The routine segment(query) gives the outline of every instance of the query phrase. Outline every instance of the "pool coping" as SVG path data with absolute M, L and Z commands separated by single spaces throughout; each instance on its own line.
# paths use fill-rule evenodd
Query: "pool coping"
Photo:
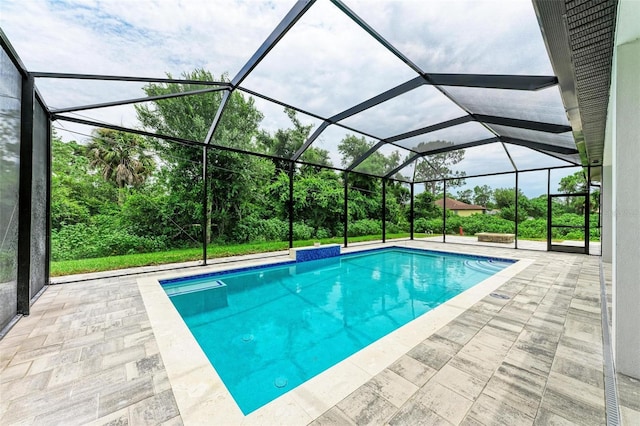
M 179 275 L 193 275 L 193 271 L 178 274 L 174 271 L 150 277 L 139 278 L 137 282 L 174 394 L 180 413 L 185 424 L 261 424 L 278 419 L 279 423 L 296 424 L 305 424 L 314 420 L 390 365 L 418 344 L 533 263 L 532 259 L 513 257 L 517 262 L 380 339 L 285 394 L 249 414 L 244 415 L 169 299 L 158 280 Z M 271 264 L 286 263 L 288 259 L 281 260 L 270 259 L 265 262 L 253 259 L 252 264 L 267 263 Z M 228 265 L 220 265 L 219 270 L 228 269 Z M 346 252 L 368 251 L 355 249 Z M 390 247 L 381 243 L 380 247 Z
M 298 261 L 289 259 L 265 263 L 234 267 L 226 269 L 199 273 L 182 273 L 172 274 L 172 278 L 158 278 L 162 286 L 169 286 L 196 278 L 214 278 L 234 273 L 241 273 L 269 268 L 276 265 L 286 266 L 290 266 L 307 262 L 309 260 Z M 379 247 L 369 248 L 365 248 L 343 252 L 338 256 L 330 257 L 349 257 L 386 250 L 400 249 L 407 251 L 423 252 L 427 251 L 434 254 L 441 254 L 453 257 L 461 257 L 510 263 L 518 262 L 511 258 L 450 252 L 439 250 L 412 247 L 394 244 Z M 322 259 L 313 259 L 317 261 Z M 303 248 L 308 250 L 308 247 Z

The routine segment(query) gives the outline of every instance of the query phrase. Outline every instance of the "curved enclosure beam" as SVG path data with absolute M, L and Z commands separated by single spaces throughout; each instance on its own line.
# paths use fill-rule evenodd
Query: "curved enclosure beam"
M 328 121 L 324 121 L 309 137 L 301 147 L 296 151 L 291 159 L 293 161 L 297 161 L 300 157 L 305 151 L 319 136 L 330 124 Z
M 416 72 L 421 75 L 425 75 L 421 68 L 408 58 L 377 32 L 367 23 L 341 1 L 339 0 L 331 0 L 333 4 L 337 7 L 365 31 L 399 59 L 406 64 Z
M 316 0 L 298 0 L 297 2 L 262 44 L 249 60 L 236 75 L 231 82 L 232 87 L 230 91 L 226 91 L 210 127 L 207 135 L 205 139 L 205 143 L 209 144 L 212 140 L 216 130 L 219 124 L 225 108 L 231 94 L 236 87 L 242 83 L 249 74 L 266 56 L 304 14 L 313 5 Z
M 326 117 L 307 111 L 303 109 L 262 94 L 244 87 L 239 87 L 235 89 L 253 96 L 295 111 L 316 119 L 322 121 L 326 121 L 328 125 L 335 125 L 350 131 L 356 132 L 373 139 L 381 139 L 366 132 L 343 124 L 339 122 L 332 122 L 330 118 Z M 285 159 L 291 159 L 290 157 Z
M 202 85 L 203 89 L 186 92 L 74 106 L 50 110 L 56 118 L 70 120 L 63 113 L 116 106 L 199 94 L 224 90 L 223 96 L 204 140 L 197 142 L 217 149 L 215 135 L 230 98 L 236 89 L 307 115 L 321 121 L 313 132 L 291 158 L 282 158 L 303 164 L 305 151 L 312 146 L 331 124 L 365 136 L 374 140 L 374 145 L 347 167 L 342 166 L 335 169 L 352 171 L 377 151 L 393 145 L 404 150 L 405 162 L 384 176 L 389 178 L 412 162 L 424 156 L 425 162 L 431 154 L 437 154 L 497 142 L 505 142 L 523 146 L 544 154 L 569 162 L 578 151 L 569 145 L 567 138 L 541 135 L 540 140 L 524 131 L 506 135 L 509 128 L 553 134 L 568 133 L 572 128 L 566 125 L 526 120 L 493 115 L 477 114 L 448 94 L 446 87 L 461 87 L 527 91 L 535 91 L 558 85 L 557 76 L 538 75 L 432 73 L 425 72 L 407 56 L 340 0 L 331 0 L 332 4 L 351 21 L 414 72 L 416 76 L 396 86 L 329 117 L 323 117 L 240 86 L 270 53 L 273 49 L 315 4 L 315 0 L 298 0 L 233 78 L 231 82 L 198 81 L 168 78 L 158 78 L 39 72 L 28 73 L 34 78 L 76 79 L 114 81 L 170 83 Z M 372 135 L 359 129 L 355 126 L 344 125 L 340 122 L 374 107 L 381 106 L 383 113 L 387 101 L 398 99 L 398 104 L 403 102 L 402 96 L 418 88 L 406 98 L 420 95 L 422 85 L 430 85 L 459 108 L 462 116 L 416 129 L 414 128 L 430 122 L 417 120 L 412 127 L 395 129 L 399 131 L 413 129 L 387 137 L 383 135 Z M 415 146 L 400 146 L 402 140 L 476 121 L 491 133 L 466 139 L 472 142 L 457 143 L 452 139 L 450 146 L 441 146 L 426 152 Z M 500 130 L 492 127 L 508 126 Z M 513 164 L 506 146 L 505 151 Z M 473 138 L 488 138 L 479 140 Z M 425 110 L 425 117 L 429 115 Z
M 350 171 L 351 171 L 356 167 L 362 163 L 364 161 L 372 154 L 377 151 L 380 147 L 384 145 L 386 143 L 383 141 L 379 141 L 378 143 L 373 146 L 358 158 L 345 170 Z
M 444 86 L 455 86 L 485 88 L 521 90 L 533 91 L 553 86 L 558 83 L 558 79 L 554 76 L 538 76 L 516 75 L 500 75 L 478 74 L 445 74 L 429 73 L 425 75 L 433 85 Z
M 473 117 L 469 115 L 464 116 L 443 122 L 428 126 L 415 130 L 390 137 L 385 139 L 385 141 L 390 142 L 394 142 L 432 132 L 472 121 L 473 121 Z
M 315 0 L 299 0 L 292 8 L 244 66 L 236 75 L 231 82 L 234 87 L 238 86 L 248 75 L 264 58 L 305 13 L 315 2 Z
M 213 136 L 219 124 L 226 105 L 232 92 L 231 90 L 227 90 L 223 95 L 215 116 L 209 129 L 204 141 L 205 144 L 210 144 L 213 139 Z
M 506 142 L 514 145 L 518 145 L 523 146 L 534 149 L 548 151 L 561 154 L 577 154 L 579 153 L 577 149 L 562 146 L 558 146 L 544 143 L 521 139 L 502 136 L 498 137 L 502 142 Z
M 498 142 L 500 140 L 496 137 L 494 138 L 490 138 L 469 142 L 448 146 L 443 147 L 431 150 L 420 152 L 420 155 L 428 157 L 430 155 L 440 154 L 442 153 L 454 151 L 467 148 Z
M 514 171 L 518 171 L 518 168 L 514 160 L 505 143 L 504 142 L 500 142 L 501 145 L 514 170 Z
M 153 132 L 149 132 L 145 131 L 101 122 L 62 115 L 54 114 L 50 117 L 52 122 L 57 120 L 75 123 L 90 126 L 105 128 L 113 130 L 135 134 L 142 136 L 162 139 L 172 141 L 186 146 L 203 147 L 207 146 L 204 143 L 187 139 L 164 135 Z
M 137 98 L 118 101 L 107 102 L 95 104 L 85 105 L 63 108 L 55 108 L 50 110 L 51 114 L 72 112 L 116 106 L 125 105 L 142 102 L 146 102 L 167 99 L 182 97 L 201 94 L 219 91 L 228 89 L 225 87 L 217 87 L 213 88 L 198 90 L 174 93 L 170 94 Z
M 60 73 L 47 72 L 29 72 L 35 78 L 73 79 L 82 80 L 118 81 L 129 82 L 165 83 L 188 84 L 193 85 L 216 86 L 230 88 L 231 86 L 229 82 L 224 82 L 197 80 L 166 78 L 140 77 L 126 76 L 103 75 L 89 74 Z
M 416 77 L 389 90 L 371 98 L 355 106 L 333 116 L 328 119 L 333 123 L 335 123 L 382 103 L 410 91 L 427 83 L 425 79 L 421 77 Z
M 399 172 L 410 164 L 414 161 L 415 161 L 421 157 L 421 154 L 416 154 L 410 157 L 398 166 L 385 175 L 384 178 L 387 179 L 391 178 L 394 175 Z
M 558 134 L 559 133 L 564 133 L 572 130 L 571 126 L 548 123 L 526 120 L 487 115 L 473 114 L 472 117 L 477 121 L 483 123 L 501 125 L 545 132 Z

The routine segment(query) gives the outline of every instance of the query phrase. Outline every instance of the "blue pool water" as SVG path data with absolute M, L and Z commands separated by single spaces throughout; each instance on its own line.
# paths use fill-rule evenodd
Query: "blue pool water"
M 194 336 L 243 412 L 247 414 L 276 398 L 377 340 L 511 264 L 509 260 L 455 255 L 407 248 L 387 248 L 300 263 L 290 262 L 286 264 L 162 281 L 162 285 Z

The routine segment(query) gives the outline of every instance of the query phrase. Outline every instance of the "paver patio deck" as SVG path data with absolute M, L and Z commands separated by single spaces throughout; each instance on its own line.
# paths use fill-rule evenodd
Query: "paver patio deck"
M 332 407 L 320 414 L 297 419 L 299 424 L 329 425 L 356 424 L 457 424 L 474 425 L 561 424 L 600 425 L 606 423 L 600 302 L 599 257 L 490 247 L 456 246 L 418 240 L 409 244 L 426 248 L 533 260 L 532 264 L 508 280 L 496 291 L 511 298 L 505 300 L 487 296 L 434 332 L 425 331 L 424 339 Z M 32 307 L 32 315 L 21 319 L 0 343 L 0 424 L 94 424 L 98 425 L 183 424 L 183 420 L 157 339 L 137 283 L 138 275 L 49 286 Z M 619 375 L 621 414 L 625 424 L 640 424 L 640 382 Z M 247 423 L 291 424 L 291 417 L 266 418 L 247 418 Z M 206 269 L 193 269 L 194 275 Z

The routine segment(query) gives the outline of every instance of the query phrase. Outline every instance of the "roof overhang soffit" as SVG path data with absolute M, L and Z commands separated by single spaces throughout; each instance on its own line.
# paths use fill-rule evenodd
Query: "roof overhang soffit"
M 533 4 L 552 65 L 555 73 L 558 77 L 563 102 L 577 142 L 585 148 L 583 164 L 597 165 L 602 164 L 604 152 L 604 138 L 609 97 L 609 91 L 618 0 L 603 0 L 595 2 L 577 2 L 554 0 L 532 0 Z

